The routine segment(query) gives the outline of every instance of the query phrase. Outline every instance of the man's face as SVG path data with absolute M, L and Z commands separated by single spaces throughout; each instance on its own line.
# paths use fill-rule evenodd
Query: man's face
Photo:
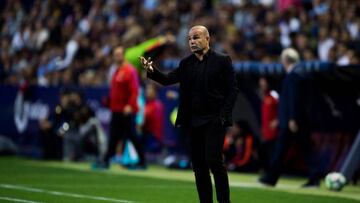
M 283 66 L 285 70 L 285 72 L 289 72 L 291 66 L 290 63 L 289 63 L 287 58 L 285 57 L 287 56 L 281 56 L 280 59 L 280 61 Z
M 116 48 L 114 51 L 113 55 L 115 63 L 118 64 L 122 64 L 124 60 L 124 52 L 123 48 Z
M 150 99 L 154 99 L 156 95 L 156 91 L 154 86 L 150 84 L 148 85 L 147 85 L 145 90 L 146 98 L 152 100 Z
M 189 31 L 188 39 L 189 45 L 191 52 L 196 53 L 202 53 L 205 48 L 208 47 L 209 41 L 209 37 L 205 35 L 205 34 L 202 29 L 196 28 L 194 28 Z

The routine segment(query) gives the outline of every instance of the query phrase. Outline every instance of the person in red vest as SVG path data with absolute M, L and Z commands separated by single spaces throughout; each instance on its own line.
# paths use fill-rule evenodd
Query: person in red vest
M 108 168 L 109 164 L 110 158 L 115 155 L 117 145 L 119 141 L 130 140 L 133 144 L 139 156 L 139 163 L 129 167 L 133 169 L 142 169 L 146 168 L 145 158 L 142 143 L 136 132 L 135 120 L 135 116 L 138 111 L 138 107 L 137 100 L 139 92 L 139 77 L 136 69 L 124 59 L 124 48 L 120 46 L 114 49 L 113 56 L 118 67 L 113 75 L 110 86 L 109 105 L 112 115 L 110 125 L 110 134 L 107 153 L 102 163 L 98 163 L 97 168 Z
M 164 106 L 162 102 L 157 97 L 157 91 L 156 87 L 154 83 L 149 82 L 146 87 L 145 92 L 146 97 L 145 114 L 145 120 L 143 128 L 143 132 L 145 136 L 147 143 L 147 149 L 152 152 L 161 152 L 164 143 L 163 140 L 163 133 L 164 111 Z
M 259 150 L 262 165 L 265 169 L 269 168 L 271 158 L 271 154 L 273 153 L 276 141 L 276 138 L 278 134 L 278 103 L 279 97 L 278 93 L 270 88 L 268 79 L 262 76 L 259 80 L 259 86 L 260 94 L 262 98 L 261 109 L 261 128 L 262 142 Z

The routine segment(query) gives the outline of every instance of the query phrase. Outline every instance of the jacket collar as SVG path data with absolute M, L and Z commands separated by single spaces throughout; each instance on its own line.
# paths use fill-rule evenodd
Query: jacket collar
M 209 49 L 205 54 L 203 57 L 203 60 L 207 59 L 209 57 L 209 55 L 210 57 L 213 52 L 211 48 L 209 48 Z M 196 56 L 193 52 L 193 58 L 199 61 L 200 61 Z

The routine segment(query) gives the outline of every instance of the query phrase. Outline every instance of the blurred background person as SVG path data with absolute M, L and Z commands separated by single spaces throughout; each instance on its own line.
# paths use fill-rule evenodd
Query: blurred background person
M 95 115 L 93 110 L 87 105 L 83 105 L 80 110 L 80 121 L 79 132 L 81 139 L 81 148 L 84 155 L 84 160 L 91 160 L 93 156 L 96 161 L 100 161 L 104 159 L 107 151 L 107 137 L 103 128 L 99 120 Z
M 55 107 L 50 113 L 47 118 L 39 121 L 39 131 L 41 139 L 42 144 L 43 156 L 44 159 L 57 159 L 62 160 L 63 154 L 63 148 L 62 150 L 63 142 L 63 124 L 68 120 L 70 116 L 70 112 L 68 112 L 69 98 L 69 92 L 66 90 L 61 90 L 59 94 L 59 104 L 55 106 Z
M 72 88 L 65 88 L 60 91 L 59 98 L 60 96 L 60 102 L 50 114 L 47 118 L 39 121 L 39 126 L 41 138 L 43 149 L 43 159 L 61 159 L 67 161 L 78 161 L 83 158 L 82 147 L 82 139 L 79 131 L 81 115 L 81 108 L 88 106 L 84 103 L 82 94 L 79 90 Z
M 151 153 L 160 154 L 164 148 L 165 144 L 164 139 L 164 111 L 164 106 L 161 100 L 157 96 L 157 88 L 155 83 L 149 82 L 146 84 L 145 91 L 146 100 L 145 109 L 145 119 L 143 129 L 143 134 L 147 151 Z
M 253 132 L 252 134 L 248 124 L 244 121 L 239 120 L 235 122 L 228 131 L 226 135 L 224 145 L 224 149 L 225 161 L 229 170 L 236 171 L 252 171 L 257 170 L 258 166 L 258 153 L 257 155 L 258 142 L 255 138 Z
M 94 168 L 109 168 L 110 164 L 110 158 L 115 155 L 117 146 L 120 140 L 124 146 L 127 139 L 132 142 L 139 157 L 139 163 L 127 167 L 138 169 L 136 168 L 142 169 L 146 168 L 144 149 L 140 138 L 136 131 L 135 116 L 138 111 L 138 106 L 139 82 L 139 77 L 135 68 L 124 59 L 124 47 L 116 47 L 113 52 L 114 61 L 118 66 L 112 78 L 110 89 L 109 104 L 112 115 L 110 125 L 110 132 L 107 152 L 105 158 L 101 161 L 94 164 Z
M 81 107 L 85 106 L 86 104 L 83 99 L 83 94 L 78 90 L 70 90 L 69 97 L 69 102 L 66 110 L 69 114 L 68 119 L 64 120 L 63 124 L 59 130 L 60 135 L 63 136 L 63 161 L 78 161 L 82 160 L 83 156 L 82 145 L 82 138 L 79 131 L 80 126 L 81 112 Z
M 274 90 L 272 90 L 269 83 L 269 79 L 265 77 L 261 77 L 259 80 L 259 88 L 262 101 L 261 104 L 261 143 L 259 147 L 259 156 L 262 166 L 265 170 L 269 169 L 271 157 L 274 152 L 275 147 L 276 139 L 278 135 L 278 101 L 279 97 L 278 93 Z
M 302 145 L 302 152 L 308 161 L 309 171 L 309 177 L 308 182 L 303 185 L 305 187 L 319 187 L 320 183 L 319 173 L 318 175 L 316 169 L 314 160 L 316 158 L 312 152 L 312 148 L 310 136 L 310 130 L 308 121 L 307 97 L 304 91 L 306 88 L 305 76 L 301 74 L 299 70 L 300 66 L 297 66 L 300 60 L 300 56 L 296 50 L 292 48 L 286 48 L 281 54 L 280 59 L 286 71 L 286 76 L 283 81 L 280 97 L 279 110 L 279 134 L 276 143 L 275 150 L 271 158 L 270 166 L 259 179 L 260 183 L 271 186 L 275 186 L 283 169 L 283 162 L 287 153 L 294 140 Z

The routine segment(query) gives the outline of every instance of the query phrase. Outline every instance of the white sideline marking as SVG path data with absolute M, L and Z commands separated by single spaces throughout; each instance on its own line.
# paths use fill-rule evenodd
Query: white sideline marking
M 9 189 L 13 189 L 27 191 L 32 192 L 43 193 L 60 196 L 65 196 L 79 198 L 97 200 L 108 201 L 112 202 L 127 203 L 135 203 L 137 202 L 119 199 L 116 199 L 98 196 L 83 195 L 79 194 L 63 192 L 55 191 L 40 189 L 29 187 L 13 185 L 5 184 L 0 184 L 0 187 Z
M 40 203 L 42 202 L 32 201 L 21 199 L 14 198 L 8 197 L 6 197 L 0 196 L 0 200 L 4 200 L 12 202 L 28 203 Z
M 266 186 L 265 186 L 259 183 L 241 182 L 230 182 L 230 186 L 238 187 L 249 188 L 274 188 L 276 187 Z M 299 187 L 299 186 L 287 184 L 279 184 L 275 186 L 277 187 L 275 188 L 282 189 L 295 190 L 301 187 Z

